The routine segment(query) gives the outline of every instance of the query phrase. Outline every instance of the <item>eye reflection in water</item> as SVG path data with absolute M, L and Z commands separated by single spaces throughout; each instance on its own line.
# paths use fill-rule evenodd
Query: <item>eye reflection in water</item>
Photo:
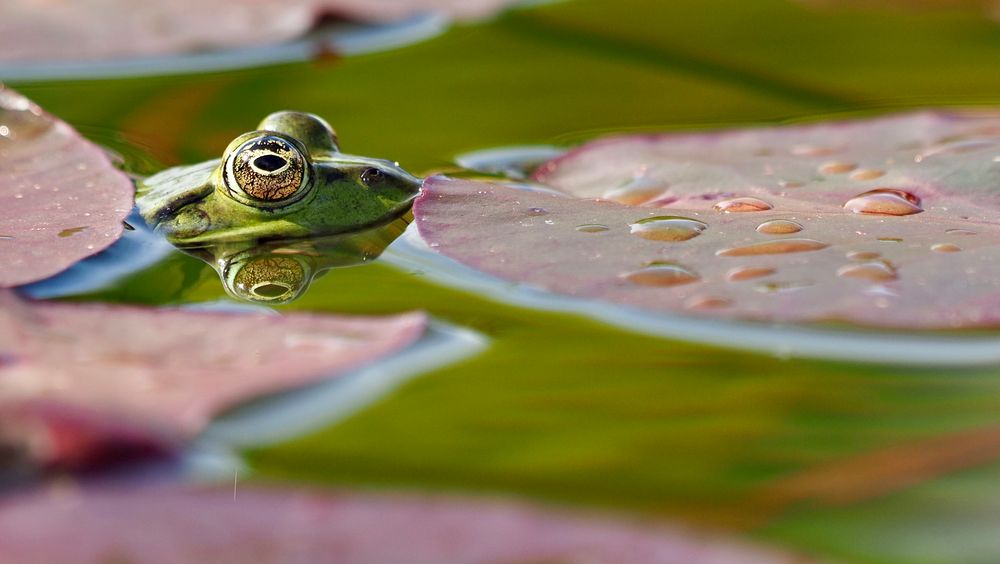
M 273 305 L 290 303 L 303 295 L 314 279 L 332 269 L 361 265 L 378 257 L 392 241 L 402 234 L 408 223 L 405 219 L 398 219 L 387 224 L 356 232 L 307 238 L 267 240 L 229 241 L 194 247 L 178 247 L 184 252 L 205 261 L 216 270 L 228 294 L 240 300 Z

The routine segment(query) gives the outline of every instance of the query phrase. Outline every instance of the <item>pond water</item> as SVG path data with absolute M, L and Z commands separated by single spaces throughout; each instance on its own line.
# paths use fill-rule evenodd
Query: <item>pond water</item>
M 423 373 L 359 412 L 290 439 L 244 448 L 251 480 L 497 493 L 639 514 L 744 534 L 825 557 L 879 561 L 986 561 L 1000 559 L 1000 374 L 994 340 L 985 334 L 976 342 L 844 332 L 834 334 L 618 317 L 476 279 L 469 271 L 436 268 L 406 235 L 377 258 L 328 271 L 295 301 L 269 306 L 279 310 L 381 315 L 422 309 L 472 344 L 464 360 Z M 383 52 L 218 72 L 85 80 L 13 81 L 11 85 L 124 158 L 125 168 L 141 176 L 171 165 L 217 158 L 231 140 L 274 110 L 293 109 L 320 114 L 336 128 L 345 152 L 388 158 L 418 175 L 485 167 L 517 177 L 517 164 L 610 132 L 699 129 L 864 115 L 925 106 L 988 105 L 1000 102 L 1000 24 L 973 3 L 837 2 L 575 0 L 512 11 L 493 20 L 453 27 L 436 38 Z M 64 299 L 164 305 L 233 301 L 213 267 L 195 256 L 159 246 L 156 260 L 95 293 L 70 288 Z M 543 147 L 542 152 L 471 153 L 513 146 Z

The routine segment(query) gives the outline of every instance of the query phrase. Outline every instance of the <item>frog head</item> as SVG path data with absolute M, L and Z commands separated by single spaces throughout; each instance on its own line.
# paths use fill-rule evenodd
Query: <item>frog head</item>
M 302 237 L 349 232 L 381 224 L 398 217 L 408 210 L 422 182 L 391 161 L 340 153 L 337 135 L 324 120 L 312 114 L 284 111 L 268 115 L 254 131 L 239 136 L 230 143 L 221 159 L 195 165 L 171 168 L 140 182 L 136 201 L 144 220 L 175 244 L 191 245 L 229 240 L 254 240 Z

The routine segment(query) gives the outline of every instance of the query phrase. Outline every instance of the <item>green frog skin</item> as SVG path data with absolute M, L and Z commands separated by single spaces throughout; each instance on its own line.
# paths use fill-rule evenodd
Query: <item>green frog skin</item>
M 422 181 L 390 161 L 340 153 L 335 131 L 323 120 L 312 114 L 284 111 L 268 115 L 254 131 L 239 136 L 231 142 L 221 159 L 188 166 L 175 167 L 152 176 L 139 184 L 136 203 L 145 221 L 175 245 L 194 245 L 224 241 L 284 239 L 351 232 L 389 222 L 408 211 Z

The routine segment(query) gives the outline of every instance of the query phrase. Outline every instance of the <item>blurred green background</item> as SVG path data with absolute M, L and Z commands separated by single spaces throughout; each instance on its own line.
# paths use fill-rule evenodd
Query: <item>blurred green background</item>
M 517 308 L 434 284 L 420 275 L 379 263 L 333 271 L 287 309 L 375 315 L 423 308 L 439 319 L 475 329 L 493 339 L 488 350 L 474 358 L 419 378 L 347 421 L 277 446 L 245 453 L 258 481 L 491 492 L 636 513 L 750 535 L 821 556 L 871 562 L 1000 562 L 1000 369 L 921 369 L 782 359 L 641 336 L 575 316 Z M 124 151 L 139 173 L 155 167 L 218 157 L 230 140 L 276 109 L 318 112 L 337 128 L 344 151 L 394 159 L 416 174 L 448 167 L 459 152 L 511 144 L 572 144 L 609 132 L 736 126 L 884 112 L 924 106 L 988 105 L 1000 102 L 1000 25 L 979 2 L 827 2 L 816 5 L 783 0 L 576 0 L 509 12 L 489 22 L 458 26 L 436 39 L 390 52 L 215 74 L 110 80 L 11 84 L 94 139 Z M 226 297 L 215 273 L 199 260 L 178 254 L 90 299 L 156 304 L 178 304 Z

